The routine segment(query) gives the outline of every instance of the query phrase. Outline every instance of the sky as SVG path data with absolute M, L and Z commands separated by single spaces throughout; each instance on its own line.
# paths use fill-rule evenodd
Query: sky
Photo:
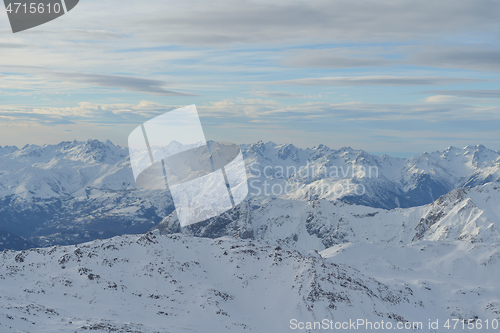
M 324 144 L 335 149 L 347 146 L 377 154 L 405 157 L 448 147 L 482 144 L 491 149 L 500 151 L 500 2 L 494 0 L 346 1 L 330 0 L 294 1 L 226 0 L 204 1 L 190 0 L 176 1 L 82 0 L 74 9 L 57 20 L 13 35 L 5 10 L 0 16 L 0 145 L 51 144 L 69 140 L 108 139 L 118 145 L 127 145 L 128 133 L 145 121 L 179 107 L 193 104 L 197 106 L 207 139 L 239 143 L 266 142 L 291 143 L 304 148 Z

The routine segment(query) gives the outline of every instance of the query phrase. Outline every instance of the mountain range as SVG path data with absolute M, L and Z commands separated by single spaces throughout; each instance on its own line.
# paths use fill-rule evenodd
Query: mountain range
M 169 191 L 141 189 L 135 186 L 126 148 L 115 145 L 109 141 L 89 140 L 85 142 L 62 142 L 56 145 L 27 145 L 21 149 L 14 147 L 0 147 L 0 231 L 4 233 L 2 248 L 23 249 L 30 245 L 41 246 L 72 244 L 124 234 L 145 232 L 175 211 Z M 500 175 L 500 153 L 480 145 L 461 148 L 450 147 L 443 152 L 426 153 L 406 159 L 372 155 L 360 150 L 345 148 L 334 150 L 323 145 L 302 150 L 290 144 L 258 143 L 241 146 L 245 159 L 249 181 L 250 201 L 257 202 L 276 199 L 310 202 L 319 199 L 325 199 L 333 203 L 338 201 L 370 207 L 388 209 L 414 207 L 429 204 L 448 192 L 462 187 L 483 185 L 489 182 L 498 182 Z M 210 142 L 213 150 L 220 143 Z
M 242 146 L 250 175 L 251 193 L 297 200 L 326 199 L 331 200 L 344 200 L 348 202 L 372 207 L 390 209 L 401 207 L 414 207 L 431 203 L 439 197 L 457 188 L 482 185 L 489 182 L 498 182 L 500 178 L 500 152 L 488 149 L 481 145 L 467 146 L 463 148 L 449 147 L 442 152 L 424 153 L 407 159 L 372 155 L 364 151 L 346 147 L 338 150 L 331 149 L 323 145 L 307 149 L 300 149 L 290 144 L 282 145 L 261 142 Z M 263 189 L 264 180 L 268 182 L 267 191 Z M 271 190 L 274 184 L 279 184 L 276 191 Z
M 168 192 L 162 191 L 144 190 L 135 186 L 126 148 L 116 146 L 108 141 L 89 140 L 85 142 L 62 142 L 57 145 L 28 145 L 20 149 L 13 147 L 4 147 L 0 149 L 0 229 L 22 239 L 5 246 L 5 240 L 2 248 L 22 249 L 25 241 L 40 247 L 58 244 L 74 244 L 100 238 L 106 238 L 127 233 L 140 233 L 148 230 L 175 209 Z
M 323 330 L 341 330 L 334 326 L 355 323 L 357 332 L 394 331 L 402 326 L 406 331 L 441 332 L 454 327 L 453 332 L 498 331 L 500 318 L 500 194 L 499 173 L 500 153 L 481 146 L 451 147 L 442 152 L 426 153 L 406 159 L 378 156 L 349 148 L 335 150 L 322 146 L 307 149 L 261 142 L 241 146 L 245 158 L 250 194 L 240 205 L 214 218 L 181 228 L 168 191 L 140 189 L 134 185 L 126 148 L 94 140 L 63 142 L 57 145 L 0 148 L 0 245 L 5 249 L 0 255 L 0 331 L 5 332 L 262 332 L 319 331 L 320 324 Z M 428 325 L 438 321 L 438 328 Z
M 473 243 L 482 242 L 500 242 L 500 184 L 490 183 L 477 187 L 460 188 L 442 196 L 432 203 L 424 206 L 387 210 L 322 199 L 307 201 L 276 199 L 259 200 L 254 199 L 240 205 L 233 210 L 195 225 L 181 228 L 174 212 L 153 228 L 163 234 L 183 233 L 192 236 L 214 238 L 225 236 L 240 238 L 250 238 L 285 243 L 295 248 L 323 250 L 332 246 L 346 243 L 369 242 L 379 242 L 396 245 L 407 245 L 417 241 L 450 241 L 465 240 Z

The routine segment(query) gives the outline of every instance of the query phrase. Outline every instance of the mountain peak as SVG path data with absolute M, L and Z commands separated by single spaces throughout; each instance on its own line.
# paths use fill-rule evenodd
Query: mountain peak
M 477 145 L 468 145 L 463 148 L 463 150 L 474 150 L 479 151 L 490 150 L 484 146 L 485 145 L 479 144 Z
M 345 147 L 341 147 L 338 151 L 340 153 L 345 153 L 343 152 L 352 153 L 358 151 L 354 149 L 353 148 L 348 146 L 343 146 Z

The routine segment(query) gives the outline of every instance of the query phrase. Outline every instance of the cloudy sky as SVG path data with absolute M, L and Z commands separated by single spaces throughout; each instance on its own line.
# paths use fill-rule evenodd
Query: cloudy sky
M 124 146 L 130 131 L 146 120 L 182 105 L 197 104 L 207 139 L 246 143 L 260 140 L 309 147 L 323 143 L 333 148 L 349 146 L 375 153 L 402 156 L 443 149 L 451 145 L 483 144 L 492 149 L 500 150 L 500 2 L 493 0 L 418 0 L 338 1 L 326 0 L 292 1 L 254 0 L 174 1 L 82 0 L 71 12 L 47 24 L 16 34 L 11 32 L 6 12 L 0 15 L 0 146 L 57 143 L 64 140 L 107 139 Z

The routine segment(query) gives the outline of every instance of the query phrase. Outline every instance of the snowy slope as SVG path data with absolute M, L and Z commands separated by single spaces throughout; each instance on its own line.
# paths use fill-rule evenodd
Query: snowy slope
M 323 261 L 317 253 L 307 255 L 264 242 L 224 239 L 211 240 L 178 235 L 164 236 L 148 234 L 143 236 L 120 236 L 104 241 L 96 241 L 75 246 L 34 249 L 20 252 L 6 251 L 1 254 L 2 265 L 0 269 L 0 326 L 2 332 L 151 332 L 289 332 L 290 320 L 294 318 L 305 322 L 326 319 L 344 320 L 360 317 L 375 321 L 384 321 L 425 320 L 427 311 L 434 310 L 438 307 L 414 298 L 411 288 L 388 286 L 364 275 L 344 264 Z
M 387 210 L 349 204 L 341 202 L 331 202 L 327 200 L 299 201 L 278 199 L 254 200 L 242 204 L 233 210 L 204 222 L 181 229 L 175 212 L 168 216 L 154 228 L 165 234 L 181 232 L 190 235 L 214 238 L 224 236 L 270 240 L 291 244 L 297 248 L 322 250 L 333 245 L 351 242 L 380 242 L 394 244 L 408 244 L 416 240 L 447 241 L 462 240 L 470 242 L 500 242 L 500 184 L 489 183 L 478 187 L 457 189 L 439 198 L 431 204 L 425 206 Z
M 500 152 L 486 149 L 483 145 L 467 146 L 462 149 L 451 147 L 442 152 L 425 153 L 406 159 L 372 155 L 362 151 L 346 147 L 338 150 L 333 150 L 323 145 L 308 149 L 300 149 L 290 144 L 281 145 L 259 142 L 258 144 L 243 145 L 250 176 L 251 194 L 258 196 L 264 194 L 288 199 L 309 200 L 318 198 L 331 200 L 342 199 L 352 203 L 387 209 L 399 207 L 413 207 L 427 204 L 454 189 L 466 186 L 476 186 L 491 182 L 498 182 L 500 178 Z
M 416 228 L 417 232 L 413 240 L 452 240 L 456 239 L 461 240 L 467 240 L 473 242 L 485 242 L 500 239 L 500 210 L 498 204 L 500 201 L 500 185 L 495 183 L 489 183 L 484 185 L 471 188 L 463 188 L 457 189 L 441 197 L 432 204 L 427 206 L 428 209 L 420 220 Z
M 419 299 L 425 299 L 437 305 L 448 313 L 448 319 L 474 319 L 482 322 L 500 320 L 500 289 L 498 281 L 500 274 L 500 243 L 478 243 L 474 244 L 458 241 L 451 242 L 437 241 L 418 241 L 405 246 L 390 244 L 361 242 L 338 245 L 320 252 L 327 262 L 348 262 L 350 266 L 357 268 L 364 274 L 375 278 L 384 283 L 395 287 L 400 286 L 410 287 L 415 297 Z M 490 326 L 488 331 L 484 325 L 482 329 L 471 329 L 467 332 L 479 332 L 483 331 L 494 332 L 499 331 Z M 437 313 L 429 313 L 429 318 L 440 317 Z M 443 332 L 447 330 L 441 326 Z

